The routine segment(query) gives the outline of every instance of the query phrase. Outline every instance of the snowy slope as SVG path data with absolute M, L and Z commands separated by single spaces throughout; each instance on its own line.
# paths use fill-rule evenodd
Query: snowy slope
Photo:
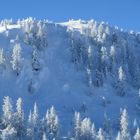
M 24 108 L 27 114 L 29 113 L 29 109 L 33 107 L 35 101 L 39 107 L 40 117 L 46 113 L 46 109 L 52 105 L 55 105 L 62 127 L 68 126 L 63 130 L 66 134 L 71 126 L 71 122 L 75 111 L 80 111 L 83 116 L 89 116 L 95 123 L 98 128 L 102 126 L 104 121 L 104 116 L 105 112 L 109 116 L 112 123 L 115 127 L 118 121 L 117 120 L 119 116 L 120 108 L 124 108 L 124 107 L 128 109 L 129 117 L 132 126 L 133 121 L 135 118 L 139 120 L 139 116 L 136 105 L 138 101 L 138 87 L 133 86 L 131 82 L 127 82 L 127 94 L 124 98 L 117 95 L 116 90 L 112 85 L 112 78 L 105 79 L 103 85 L 99 87 L 94 86 L 90 87 L 88 85 L 86 72 L 83 67 L 79 70 L 71 60 L 72 55 L 71 52 L 71 35 L 74 39 L 74 44 L 78 43 L 78 41 L 87 47 L 92 46 L 96 51 L 98 45 L 105 45 L 108 52 L 111 46 L 111 36 L 115 31 L 118 41 L 118 47 L 116 44 L 116 47 L 120 53 L 117 57 L 116 71 L 120 65 L 124 63 L 121 60 L 121 55 L 125 56 L 121 52 L 121 38 L 127 38 L 128 42 L 127 46 L 130 48 L 131 52 L 135 52 L 135 61 L 139 63 L 140 66 L 139 58 L 140 46 L 139 44 L 140 38 L 138 33 L 133 33 L 125 32 L 110 26 L 103 24 L 103 32 L 105 32 L 104 28 L 109 27 L 111 33 L 109 33 L 108 38 L 102 41 L 99 36 L 99 30 L 95 29 L 91 23 L 94 21 L 71 21 L 64 23 L 51 23 L 43 20 L 45 26 L 44 30 L 46 31 L 47 47 L 44 49 L 38 52 L 40 65 L 40 69 L 39 72 L 33 72 L 31 62 L 32 64 L 32 56 L 33 46 L 26 42 L 26 24 L 33 21 L 30 19 L 15 23 L 11 23 L 6 25 L 1 24 L 0 29 L 0 47 L 3 48 L 6 61 L 6 67 L 1 71 L 0 76 L 0 105 L 2 105 L 2 100 L 4 96 L 9 96 L 13 99 L 14 103 L 18 97 L 22 97 L 24 102 Z M 22 62 L 22 67 L 19 75 L 17 76 L 13 71 L 11 67 L 11 60 L 12 52 L 13 48 L 16 43 L 20 43 L 22 51 L 21 50 Z M 32 83 L 33 92 L 29 92 L 29 86 Z M 103 98 L 105 98 L 107 102 L 105 106 L 103 104 Z M 92 35 L 98 32 L 95 39 Z M 86 108 L 83 112 L 83 105 Z

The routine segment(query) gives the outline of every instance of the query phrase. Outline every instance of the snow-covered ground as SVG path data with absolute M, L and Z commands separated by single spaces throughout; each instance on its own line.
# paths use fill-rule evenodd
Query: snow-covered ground
M 99 29 L 95 29 L 94 25 L 91 25 L 92 21 L 87 22 L 79 20 L 77 21 L 71 21 L 63 23 L 50 23 L 44 21 L 46 34 L 47 46 L 45 49 L 38 51 L 38 55 L 40 68 L 38 72 L 34 72 L 32 66 L 32 55 L 33 47 L 30 43 L 26 42 L 26 33 L 27 35 L 26 26 L 27 20 L 16 23 L 13 23 L 9 25 L 0 25 L 0 48 L 3 48 L 5 60 L 4 68 L 2 68 L 0 75 L 0 105 L 2 106 L 2 101 L 4 96 L 10 96 L 13 100 L 14 103 L 18 97 L 22 97 L 24 104 L 24 109 L 27 115 L 29 114 L 29 110 L 33 108 L 34 102 L 36 102 L 39 108 L 39 114 L 41 118 L 45 114 L 47 109 L 53 105 L 54 105 L 60 118 L 61 128 L 65 135 L 72 127 L 71 123 L 75 111 L 79 111 L 83 117 L 90 117 L 93 122 L 95 122 L 97 128 L 102 127 L 105 119 L 104 117 L 105 113 L 109 117 L 114 129 L 116 130 L 116 124 L 118 123 L 118 119 L 120 115 L 120 108 L 126 108 L 129 114 L 130 126 L 133 125 L 133 120 L 136 118 L 139 123 L 140 119 L 139 114 L 137 109 L 138 97 L 138 89 L 131 85 L 131 82 L 127 82 L 126 86 L 127 88 L 127 95 L 123 97 L 119 96 L 116 91 L 112 84 L 112 79 L 104 79 L 103 85 L 98 87 L 96 86 L 89 86 L 87 80 L 87 76 L 84 68 L 78 69 L 75 65 L 71 60 L 71 48 L 72 44 L 71 37 L 72 35 L 74 41 L 73 43 L 78 46 L 80 43 L 86 47 L 92 46 L 93 49 L 98 49 L 96 45 L 102 45 L 106 46 L 108 53 L 111 46 L 111 36 L 115 31 L 118 41 L 118 45 L 115 46 L 120 53 L 117 57 L 117 65 L 116 72 L 120 64 L 121 67 L 121 57 L 125 58 L 128 50 L 123 49 L 124 52 L 122 53 L 120 44 L 122 43 L 126 44 L 130 51 L 135 52 L 136 63 L 139 58 L 140 47 L 139 43 L 140 39 L 139 34 L 136 33 L 132 34 L 121 31 L 112 27 L 109 27 L 111 34 L 104 30 L 108 25 L 100 24 L 104 26 Z M 12 56 L 12 52 L 14 47 L 16 43 L 20 43 L 21 48 L 21 52 L 22 62 L 20 73 L 18 76 L 13 72 L 11 64 Z M 107 32 L 107 37 L 109 41 L 104 40 L 100 36 L 100 32 Z M 94 38 L 92 35 L 96 33 L 97 31 L 98 37 Z M 121 38 L 125 38 L 126 36 L 126 40 L 121 42 Z M 31 84 L 32 91 L 31 93 L 29 89 Z M 98 22 L 96 26 L 100 26 Z M 124 41 L 128 40 L 128 44 Z M 29 18 L 29 24 L 31 22 Z M 104 104 L 104 98 L 106 103 Z M 95 55 L 92 59 L 94 60 Z M 29 38 L 30 40 L 33 38 Z M 94 79 L 94 75 L 92 78 Z

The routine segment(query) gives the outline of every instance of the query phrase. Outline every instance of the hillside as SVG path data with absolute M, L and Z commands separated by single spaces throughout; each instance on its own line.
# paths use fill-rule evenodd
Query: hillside
M 97 129 L 103 126 L 106 116 L 110 119 L 113 129 L 117 132 L 118 119 L 120 115 L 120 109 L 126 108 L 129 114 L 130 128 L 133 126 L 133 122 L 136 118 L 139 126 L 140 121 L 139 116 L 139 98 L 140 76 L 140 34 L 138 33 L 125 31 L 116 27 L 112 27 L 105 23 L 99 23 L 93 20 L 89 21 L 84 21 L 80 20 L 76 21 L 72 20 L 64 23 L 54 23 L 46 20 L 41 21 L 31 18 L 23 20 L 19 20 L 16 22 L 9 20 L 3 20 L 0 24 L 0 103 L 1 107 L 3 103 L 3 97 L 7 96 L 11 97 L 14 103 L 20 96 L 23 100 L 25 113 L 27 118 L 30 109 L 32 109 L 35 102 L 37 103 L 39 110 L 39 114 L 40 118 L 45 115 L 47 109 L 54 105 L 60 119 L 61 127 L 61 131 L 65 136 L 72 127 L 72 120 L 75 111 L 80 112 L 82 117 L 90 117 L 93 122 L 95 122 Z

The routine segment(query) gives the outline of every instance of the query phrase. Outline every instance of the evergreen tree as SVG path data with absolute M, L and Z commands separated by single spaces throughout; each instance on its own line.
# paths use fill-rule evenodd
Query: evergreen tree
M 97 140 L 105 140 L 104 132 L 103 132 L 102 128 L 100 128 L 97 135 Z
M 98 28 L 97 41 L 101 42 L 102 43 L 103 43 L 103 39 L 102 39 L 104 28 L 102 23 L 100 24 L 99 24 Z
M 5 62 L 5 60 L 3 52 L 3 48 L 0 48 L 0 65 L 3 65 Z
M 34 107 L 34 108 L 33 112 L 30 111 L 28 119 L 28 120 L 27 135 L 28 139 L 34 140 L 38 140 L 40 138 L 39 129 L 40 128 L 39 117 L 37 104 L 35 102 Z
M 92 140 L 91 127 L 91 122 L 89 118 L 87 118 L 83 119 L 83 121 L 81 123 L 81 129 L 80 140 Z
M 119 131 L 116 138 L 116 140 L 122 140 L 121 135 L 121 133 Z
M 47 140 L 47 138 L 45 133 L 43 133 L 42 140 Z
M 34 109 L 32 113 L 31 118 L 32 122 L 31 120 L 31 124 L 30 131 L 32 137 L 33 135 L 33 140 L 37 140 L 41 137 L 38 136 L 40 136 L 39 131 L 40 126 L 39 119 L 38 108 L 36 102 L 34 105 Z
M 102 72 L 98 69 L 96 69 L 95 72 L 95 86 L 98 87 L 102 87 L 103 85 L 103 76 Z
M 92 137 L 93 140 L 96 140 L 96 130 L 94 122 L 91 127 L 91 131 Z
M 112 126 L 111 122 L 106 113 L 105 111 L 104 116 L 104 121 L 103 128 L 106 133 L 107 133 L 107 137 L 110 139 L 112 139 Z
M 34 108 L 32 116 L 32 122 L 35 129 L 36 127 L 37 129 L 39 120 L 38 109 L 37 104 L 35 102 L 34 107 Z
M 32 114 L 31 110 L 30 110 L 28 118 L 28 123 L 30 127 L 32 124 Z
M 12 99 L 11 98 L 7 96 L 8 97 L 4 97 L 3 102 L 2 111 L 3 109 L 3 123 L 6 125 L 14 123 L 13 122 L 13 112 Z
M 138 127 L 137 120 L 135 118 L 133 122 L 133 127 L 132 134 L 136 134 L 135 133 Z
M 46 119 L 43 117 L 40 121 L 39 133 L 39 137 L 42 138 L 45 133 L 46 136 L 47 130 L 46 123 Z
M 21 98 L 18 98 L 16 105 L 16 110 L 17 112 L 16 113 L 18 118 L 20 122 L 23 122 L 24 120 L 24 113 L 23 106 L 23 102 Z
M 13 71 L 15 71 L 17 75 L 19 75 L 21 68 L 22 63 L 21 52 L 21 48 L 20 44 L 16 44 L 13 49 L 12 60 L 11 62 Z
M 127 111 L 125 108 L 122 113 L 120 121 L 120 125 L 121 135 L 123 140 L 129 140 L 129 136 L 128 125 L 128 116 Z
M 135 136 L 134 135 L 134 140 L 140 140 L 140 129 L 138 128 L 137 128 Z
M 14 125 L 17 132 L 17 135 L 19 138 L 20 139 L 25 136 L 25 130 L 26 130 L 25 126 L 24 122 L 25 124 L 24 119 L 24 114 L 23 107 L 23 103 L 21 98 L 20 97 L 17 101 L 16 106 L 16 111 L 14 121 Z
M 118 74 L 117 87 L 116 85 L 117 89 L 118 95 L 123 96 L 127 95 L 126 94 L 126 85 L 125 78 L 125 74 L 122 68 L 123 67 L 119 67 Z
M 11 125 L 8 125 L 3 131 L 2 129 L 1 138 L 3 140 L 15 140 L 16 138 L 16 134 L 17 132 L 14 127 L 11 127 Z
M 53 105 L 50 109 L 50 110 L 47 111 L 46 116 L 47 129 L 50 137 L 55 139 L 56 138 L 58 137 L 59 129 L 59 124 L 58 117 L 55 110 L 54 106 Z
M 30 110 L 28 118 L 27 129 L 26 136 L 27 134 L 27 139 L 29 140 L 33 140 L 34 131 L 33 128 L 32 118 L 32 114 L 31 110 Z
M 116 52 L 115 47 L 113 44 L 110 49 L 110 56 L 114 58 Z
M 112 45 L 110 49 L 110 59 L 109 68 L 110 72 L 112 72 L 114 74 L 116 66 L 115 67 L 116 64 L 116 60 L 115 62 L 116 59 L 115 58 L 116 52 L 115 45 Z
M 3 70 L 7 69 L 6 68 L 6 61 L 4 55 L 3 48 L 0 48 L 0 73 L 3 73 Z
M 37 49 L 35 47 L 33 48 L 32 57 L 32 65 L 33 71 L 34 71 L 38 72 L 40 69 L 39 55 L 38 53 L 39 53 Z
M 119 81 L 121 81 L 125 80 L 125 75 L 123 70 L 122 67 L 119 67 L 118 73 L 118 77 Z
M 105 31 L 106 34 L 109 35 L 110 35 L 111 32 L 109 26 L 106 26 Z
M 81 131 L 81 122 L 80 113 L 79 112 L 75 112 L 74 120 L 74 124 L 75 138 L 77 140 L 79 140 Z

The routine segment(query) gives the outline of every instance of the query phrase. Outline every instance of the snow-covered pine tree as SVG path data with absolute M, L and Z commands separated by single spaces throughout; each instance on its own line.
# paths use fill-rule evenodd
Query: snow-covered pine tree
M 95 72 L 95 86 L 97 87 L 99 87 L 103 86 L 103 76 L 102 72 L 98 69 L 96 69 Z
M 39 137 L 41 140 L 44 134 L 45 134 L 46 136 L 47 132 L 46 119 L 43 117 L 40 121 L 39 133 Z
M 102 40 L 104 28 L 102 23 L 100 23 L 98 27 L 97 42 L 98 41 L 102 43 L 103 43 L 103 38 Z
M 72 33 L 71 36 L 71 48 L 72 62 L 74 62 L 75 65 L 78 70 L 84 69 L 85 71 L 85 66 L 87 66 L 87 62 L 88 58 L 87 53 L 87 47 L 85 47 L 86 45 L 83 40 L 83 38 L 80 34 L 80 36 L 75 35 L 77 34 Z
M 4 70 L 6 65 L 5 64 L 5 59 L 3 51 L 3 48 L 0 48 L 0 74 L 3 70 L 3 68 Z
M 18 98 L 17 102 L 16 103 L 16 113 L 18 118 L 20 122 L 23 122 L 24 120 L 24 113 L 23 106 L 23 102 L 21 98 Z
M 25 33 L 26 31 L 25 41 L 26 43 L 32 46 L 35 46 L 38 51 L 40 51 L 44 48 L 47 47 L 48 43 L 47 44 L 47 39 L 45 27 L 45 23 L 44 23 L 41 21 L 37 21 L 33 19 L 31 20 L 26 23 L 25 22 L 24 29 Z
M 96 140 L 96 130 L 94 122 L 91 127 L 91 130 L 92 140 Z
M 17 131 L 16 132 L 15 128 L 10 125 L 9 125 L 4 129 L 2 130 L 1 135 L 1 140 L 15 140 L 16 139 L 16 135 Z
M 28 125 L 31 126 L 32 126 L 32 114 L 31 110 L 30 110 L 28 118 Z
M 116 140 L 122 140 L 121 133 L 119 131 L 116 138 Z
M 110 28 L 111 27 L 107 26 L 105 28 L 105 33 L 108 35 L 110 35 L 111 31 L 110 32 Z
M 125 78 L 125 74 L 122 68 L 123 67 L 119 67 L 118 72 L 118 77 L 116 85 L 117 84 L 116 86 L 118 95 L 123 96 L 127 95 L 126 94 L 126 85 Z
M 134 140 L 140 140 L 140 129 L 138 128 L 137 128 L 135 136 L 134 135 Z
M 41 137 L 39 137 L 40 135 L 39 134 L 39 130 L 40 126 L 39 121 L 38 108 L 36 103 L 34 104 L 34 108 L 33 112 L 30 111 L 28 119 L 27 133 L 27 137 L 28 139 L 37 140 Z
M 116 51 L 114 43 L 110 48 L 110 53 L 109 57 L 110 55 L 109 59 L 110 57 L 109 66 L 109 70 L 112 74 L 113 75 L 115 71 L 116 65 L 115 59 Z
M 4 64 L 5 62 L 4 53 L 3 52 L 3 48 L 0 48 L 0 65 Z
M 112 133 L 112 125 L 110 119 L 110 117 L 109 119 L 107 115 L 105 111 L 104 116 L 104 120 L 103 129 L 107 135 L 108 139 L 112 139 L 113 135 L 112 137 L 113 134 Z
M 3 119 L 2 119 L 5 126 L 10 125 L 14 124 L 13 123 L 13 112 L 12 99 L 11 98 L 7 96 L 8 97 L 4 97 L 3 102 L 2 111 L 3 109 Z
M 123 70 L 122 67 L 119 67 L 118 74 L 118 79 L 121 81 L 125 80 L 125 75 Z
M 36 49 L 34 45 L 32 55 L 32 66 L 34 72 L 35 70 L 37 73 L 40 69 L 39 55 L 38 53 L 39 53 L 37 49 Z
M 129 140 L 130 137 L 128 129 L 128 124 L 129 126 L 128 121 L 128 116 L 127 111 L 128 110 L 124 109 L 121 116 L 120 123 L 120 128 L 121 132 L 120 130 L 122 138 L 124 140 Z
M 43 133 L 42 140 L 48 140 L 45 133 Z
M 75 139 L 78 140 L 79 140 L 81 133 L 81 120 L 80 113 L 79 112 L 75 112 L 74 121 L 74 127 Z
M 81 123 L 81 129 L 80 140 L 92 140 L 91 127 L 91 122 L 89 118 L 84 118 Z
M 103 131 L 102 128 L 100 128 L 97 134 L 97 139 L 95 140 L 105 140 L 105 136 Z
M 44 35 L 43 24 L 40 20 L 37 24 L 37 36 L 40 38 Z
M 40 136 L 39 132 L 40 134 L 39 130 L 40 126 L 39 115 L 38 107 L 36 103 L 35 102 L 34 107 L 32 114 L 29 114 L 28 122 L 30 125 L 29 129 L 30 135 L 33 139 L 33 140 L 37 140 L 41 137 Z
M 54 106 L 53 106 L 48 110 L 47 111 L 46 116 L 47 130 L 50 138 L 53 139 L 54 138 L 55 140 L 58 136 L 59 130 L 59 122 L 58 117 L 55 110 Z
M 22 65 L 22 61 L 23 59 L 21 57 L 21 47 L 19 43 L 17 45 L 16 43 L 13 49 L 12 57 L 12 61 L 11 62 L 13 71 L 15 71 L 18 76 L 21 70 Z
M 14 126 L 17 132 L 17 136 L 20 140 L 23 136 L 24 138 L 26 134 L 26 129 L 25 125 L 24 116 L 23 103 L 21 98 L 18 98 L 16 105 L 16 111 L 14 119 Z
M 132 134 L 136 134 L 135 133 L 138 127 L 137 120 L 135 118 L 133 122 Z
M 32 114 L 31 110 L 30 110 L 27 123 L 27 132 L 26 133 L 27 139 L 32 140 L 33 140 L 34 131 L 33 128 L 32 118 Z
M 37 128 L 38 127 L 39 119 L 38 108 L 36 102 L 34 105 L 34 109 L 32 115 L 32 121 L 34 128 Z
M 36 46 L 38 50 L 42 50 L 42 49 L 47 47 L 48 45 L 47 40 L 47 36 L 45 30 L 45 23 L 42 23 L 40 20 L 37 24 L 38 31 L 37 32 L 37 39 Z
M 116 52 L 115 47 L 113 44 L 110 48 L 110 55 L 114 60 L 115 54 Z

